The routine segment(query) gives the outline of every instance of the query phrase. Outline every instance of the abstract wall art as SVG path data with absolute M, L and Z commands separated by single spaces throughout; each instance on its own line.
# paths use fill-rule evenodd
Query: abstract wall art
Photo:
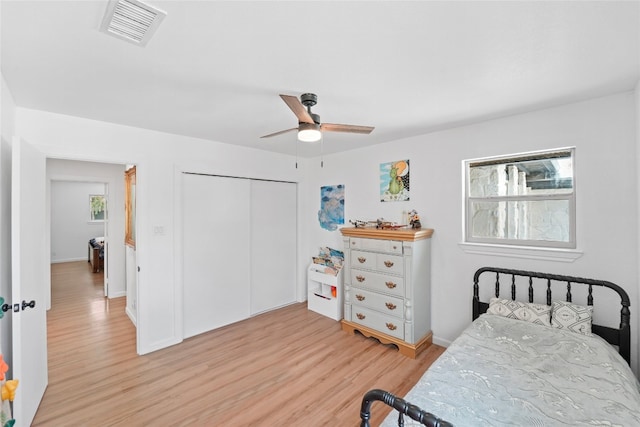
M 321 192 L 320 209 L 318 213 L 319 222 L 322 228 L 331 231 L 337 230 L 339 224 L 344 224 L 344 185 L 334 185 L 330 186 L 321 186 Z

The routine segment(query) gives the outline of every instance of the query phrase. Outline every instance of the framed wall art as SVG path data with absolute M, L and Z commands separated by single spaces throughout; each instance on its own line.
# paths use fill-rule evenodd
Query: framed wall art
M 409 159 L 380 164 L 380 202 L 410 201 L 410 172 Z

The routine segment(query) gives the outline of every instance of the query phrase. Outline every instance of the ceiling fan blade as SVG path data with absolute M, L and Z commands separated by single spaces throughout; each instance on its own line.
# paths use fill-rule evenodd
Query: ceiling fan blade
M 321 131 L 337 132 L 358 133 L 363 134 L 367 134 L 371 133 L 375 128 L 370 126 L 350 125 L 342 124 L 322 123 L 321 126 Z
M 266 135 L 259 137 L 262 138 L 266 138 L 275 136 L 286 133 L 291 131 L 298 130 L 297 126 L 296 128 L 293 128 L 285 130 L 280 131 Z
M 280 96 L 283 100 L 289 107 L 294 113 L 300 122 L 305 123 L 314 123 L 314 120 L 302 104 L 298 98 L 294 96 L 284 95 L 281 94 Z

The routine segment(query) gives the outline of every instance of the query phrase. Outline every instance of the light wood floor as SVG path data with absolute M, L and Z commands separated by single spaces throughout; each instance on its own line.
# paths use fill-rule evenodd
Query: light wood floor
M 278 426 L 358 426 L 361 397 L 367 390 L 380 387 L 403 396 L 444 349 L 433 345 L 415 360 L 400 355 L 396 349 L 360 335 L 349 335 L 340 329 L 339 323 L 306 309 L 306 303 L 296 304 L 191 338 L 178 345 L 143 356 L 136 355 L 135 329 L 124 312 L 125 298 L 105 299 L 102 295 L 102 274 L 93 274 L 87 262 L 52 264 L 52 307 L 48 314 L 48 339 L 49 385 L 34 421 L 34 426 Z M 390 410 L 377 401 L 373 406 L 372 426 L 377 425 Z

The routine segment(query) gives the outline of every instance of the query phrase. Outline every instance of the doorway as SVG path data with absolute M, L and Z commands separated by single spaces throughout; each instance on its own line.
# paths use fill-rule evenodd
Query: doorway
M 109 241 L 108 230 L 108 206 L 107 202 L 108 182 L 69 181 L 51 180 L 50 192 L 51 226 L 51 263 L 55 264 L 85 260 L 91 265 L 93 273 L 100 276 L 103 284 L 103 295 L 108 297 L 108 251 L 105 242 Z
M 106 205 L 108 206 L 107 219 L 104 223 L 105 251 L 105 293 L 108 298 L 127 297 L 126 268 L 126 263 L 124 239 L 125 220 L 124 215 L 124 173 L 126 165 L 118 164 L 56 159 L 48 158 L 46 162 L 47 190 L 47 221 L 46 230 L 47 246 L 53 249 L 51 237 L 60 230 L 53 230 L 52 223 L 52 203 L 56 203 L 51 198 L 54 182 L 79 183 L 102 183 L 105 189 Z M 85 249 L 89 241 L 84 237 L 78 237 L 80 245 L 84 244 Z M 49 288 L 47 308 L 50 308 L 51 296 Z M 55 260 L 54 255 L 50 254 L 49 262 Z M 71 233 L 77 232 L 75 230 L 67 230 Z

